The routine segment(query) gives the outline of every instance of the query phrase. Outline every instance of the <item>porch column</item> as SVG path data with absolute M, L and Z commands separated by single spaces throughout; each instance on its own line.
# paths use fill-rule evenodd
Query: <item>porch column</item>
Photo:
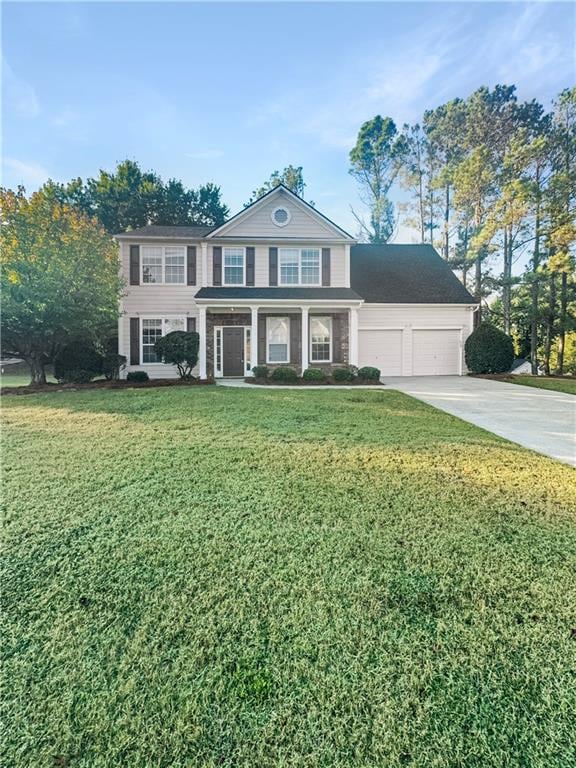
M 252 372 L 258 364 L 258 314 L 259 306 L 251 306 L 251 323 L 250 346 L 250 371 Z
M 206 307 L 202 305 L 198 305 L 198 320 L 199 346 L 199 375 L 201 379 L 205 379 L 207 376 L 207 344 L 206 321 Z
M 301 355 L 302 373 L 308 368 L 309 364 L 309 307 L 302 307 L 301 322 L 301 330 L 302 334 L 301 345 Z
M 350 309 L 349 324 L 349 365 L 358 366 L 358 311 L 355 307 Z

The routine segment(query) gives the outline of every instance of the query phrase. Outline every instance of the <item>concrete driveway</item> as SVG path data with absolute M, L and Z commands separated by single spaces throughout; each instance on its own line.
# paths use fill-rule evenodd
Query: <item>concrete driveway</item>
M 384 377 L 383 382 L 389 387 L 399 390 L 442 410 L 528 448 L 576 467 L 576 396 L 546 390 L 470 377 L 442 376 L 403 378 Z

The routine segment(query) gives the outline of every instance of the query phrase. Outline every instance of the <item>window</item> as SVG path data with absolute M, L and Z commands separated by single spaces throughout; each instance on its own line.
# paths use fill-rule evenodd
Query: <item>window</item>
M 185 284 L 185 246 L 142 246 L 142 284 Z
M 289 222 L 291 218 L 290 212 L 284 207 L 276 207 L 272 212 L 271 216 L 273 223 L 280 227 L 286 226 Z
M 331 362 L 331 348 L 332 326 L 332 321 L 330 317 L 318 317 L 310 316 L 310 358 L 311 362 Z
M 289 319 L 285 317 L 267 317 L 267 363 L 289 363 Z
M 163 318 L 143 318 L 141 322 L 141 356 L 142 364 L 160 363 L 162 362 L 155 353 L 154 346 L 157 340 L 173 331 L 181 331 L 186 330 L 186 319 L 183 317 L 165 317 Z
M 306 248 L 302 249 L 294 248 L 280 248 L 279 253 L 280 275 L 280 285 L 320 285 L 320 250 L 316 248 Z
M 243 285 L 245 281 L 244 278 L 244 248 L 240 247 L 227 247 L 223 249 L 224 269 L 224 285 Z

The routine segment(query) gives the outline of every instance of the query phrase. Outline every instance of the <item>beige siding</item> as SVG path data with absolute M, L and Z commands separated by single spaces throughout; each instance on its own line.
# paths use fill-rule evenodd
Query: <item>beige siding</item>
M 222 231 L 222 236 L 231 237 L 253 237 L 322 239 L 339 238 L 344 236 L 340 232 L 311 211 L 300 205 L 287 194 L 281 192 L 268 201 L 256 206 L 237 222 L 231 222 L 229 227 Z M 289 223 L 282 228 L 273 223 L 271 216 L 274 209 L 280 206 L 286 207 L 291 216 Z
M 424 372 L 427 365 L 422 359 L 422 335 L 417 336 L 419 329 L 451 331 L 445 335 L 429 333 L 426 338 L 434 345 L 430 353 L 434 359 L 434 365 L 428 365 L 427 370 L 434 373 L 452 374 L 465 371 L 463 360 L 463 345 L 473 326 L 473 312 L 465 306 L 421 306 L 413 305 L 385 306 L 365 305 L 359 309 L 359 339 L 366 338 L 366 343 L 360 342 L 359 356 L 359 364 L 379 367 L 377 359 L 390 357 L 394 361 L 399 360 L 395 343 L 390 350 L 377 348 L 376 340 L 380 334 L 369 333 L 377 329 L 400 332 L 402 336 L 401 375 L 408 376 Z M 458 366 L 455 365 L 454 340 L 457 336 L 458 350 Z

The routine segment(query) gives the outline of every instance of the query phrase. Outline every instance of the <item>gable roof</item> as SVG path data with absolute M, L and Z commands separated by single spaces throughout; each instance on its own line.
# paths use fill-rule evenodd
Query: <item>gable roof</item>
M 368 303 L 477 304 L 476 299 L 466 290 L 447 264 L 430 244 L 405 245 L 390 244 L 382 245 L 358 244 L 351 247 L 351 287 Z
M 114 235 L 114 237 L 127 238 L 141 238 L 145 237 L 167 239 L 165 238 L 172 238 L 198 239 L 202 238 L 214 228 L 211 226 L 192 226 L 170 225 L 146 225 L 146 226 Z
M 209 234 L 210 238 L 218 236 L 232 224 L 240 221 L 253 213 L 256 208 L 268 202 L 270 198 L 281 193 L 287 194 L 295 203 L 303 208 L 315 217 L 320 219 L 324 225 L 327 225 L 336 231 L 339 236 L 351 241 L 355 243 L 355 238 L 332 221 L 313 206 L 302 198 L 297 195 L 284 184 L 280 183 L 274 187 L 261 197 L 230 218 L 223 224 L 213 229 Z

